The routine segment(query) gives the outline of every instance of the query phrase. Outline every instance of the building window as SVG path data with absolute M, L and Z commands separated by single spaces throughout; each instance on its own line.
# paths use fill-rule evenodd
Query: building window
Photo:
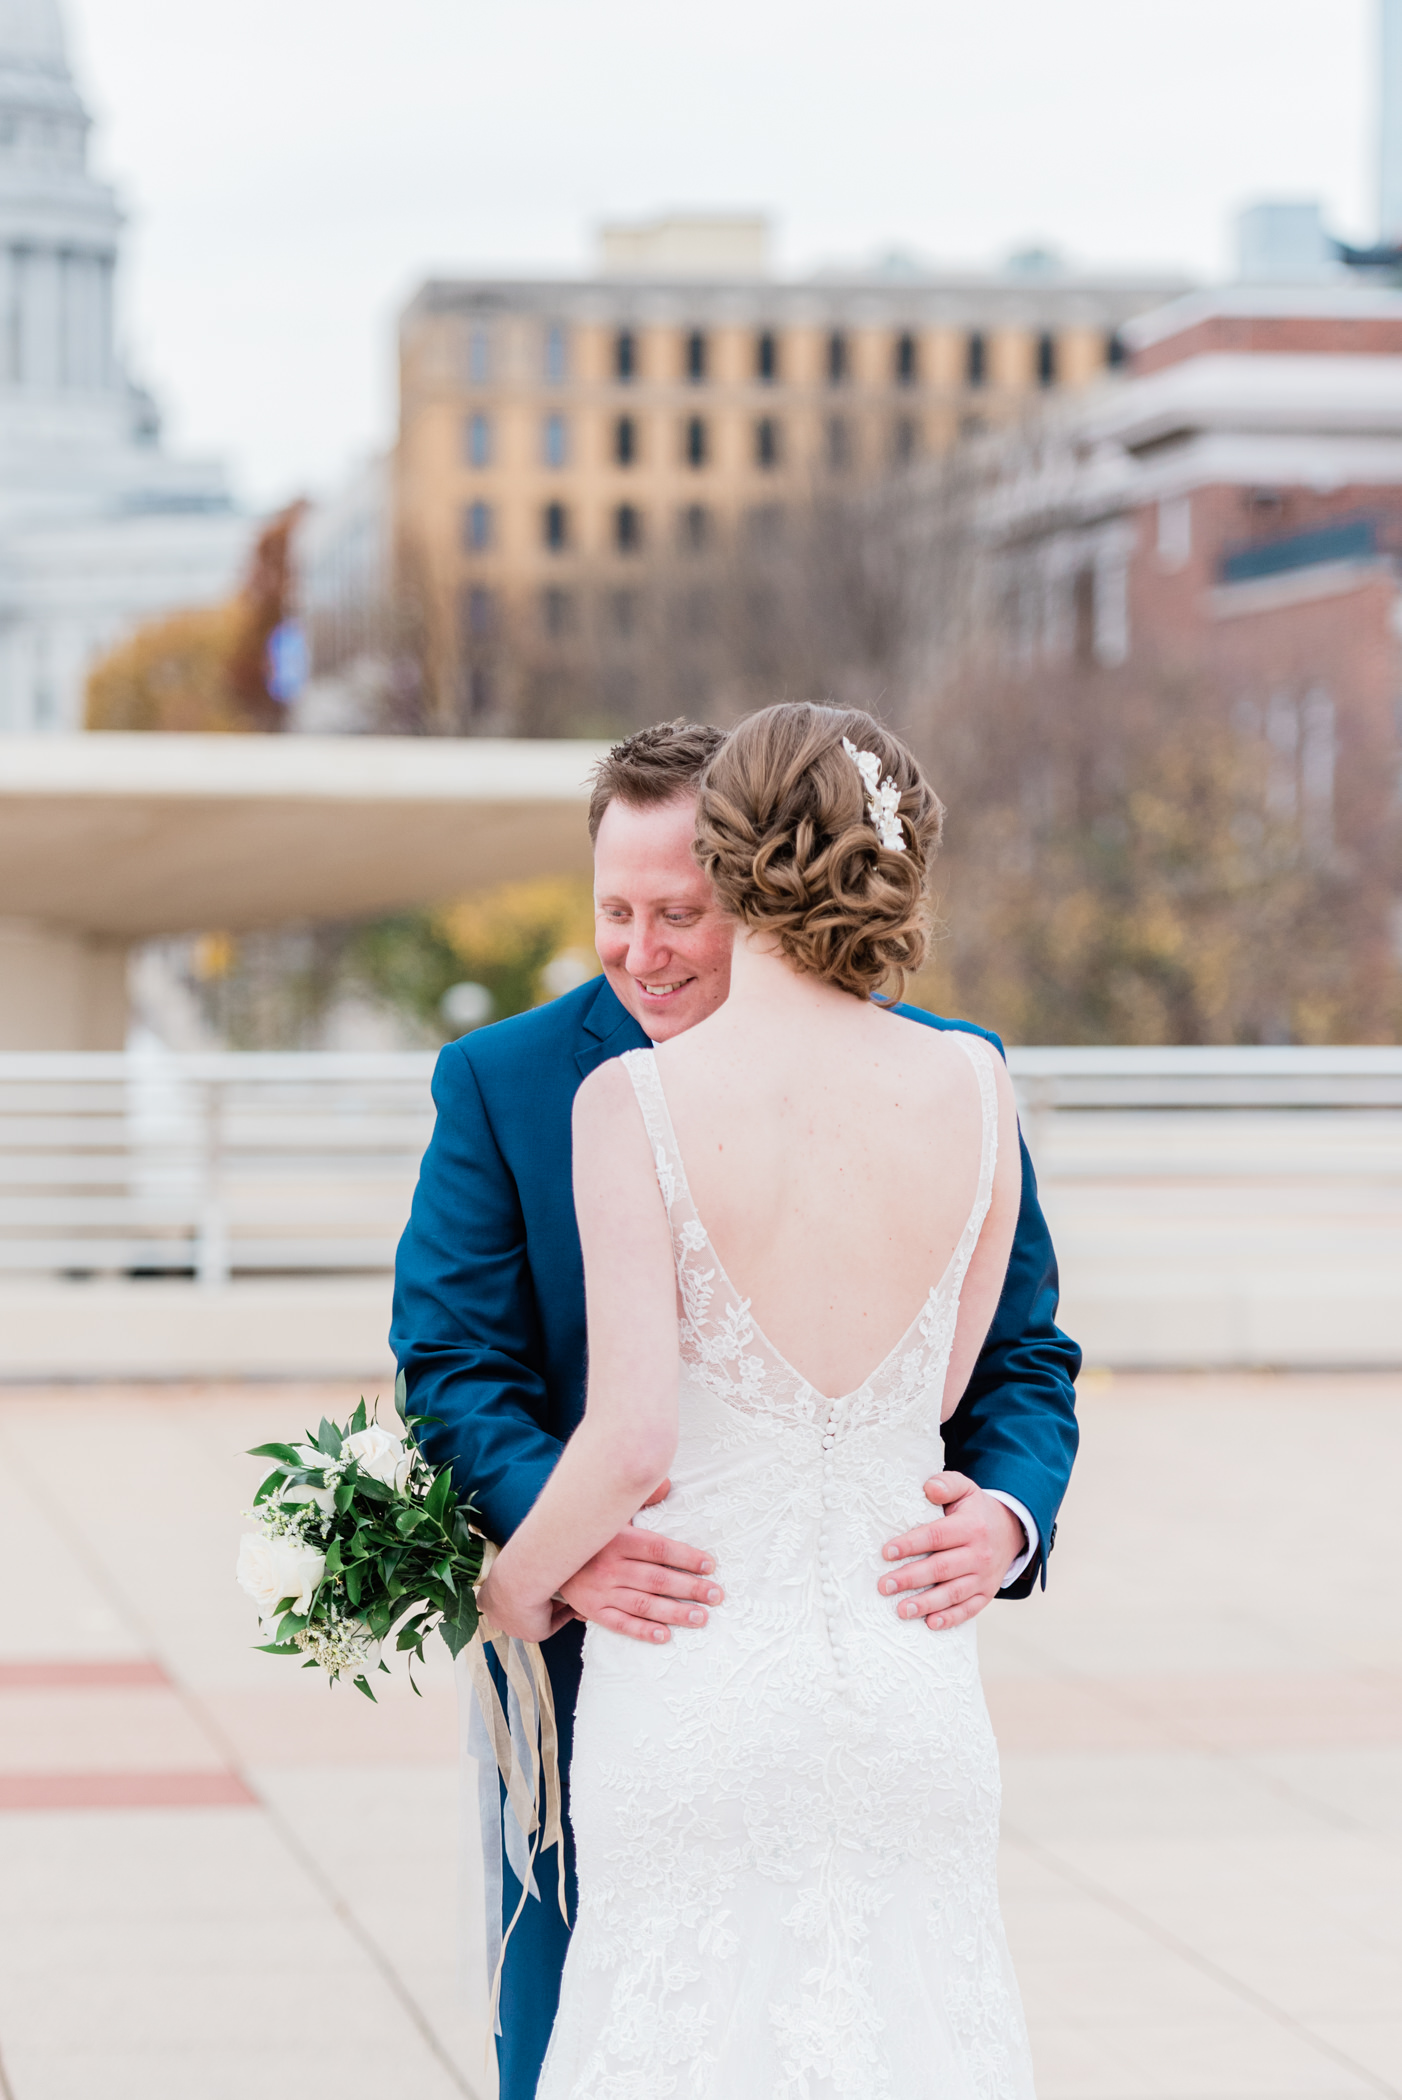
M 478 500 L 465 507 L 462 518 L 462 539 L 464 548 L 469 551 L 478 552 L 488 549 L 493 542 L 493 515 L 491 507 L 488 503 Z
M 779 377 L 779 354 L 777 337 L 770 331 L 763 331 L 756 339 L 756 376 L 762 383 L 774 383 Z
M 547 384 L 558 384 L 564 382 L 568 375 L 568 338 L 566 329 L 562 324 L 554 323 L 547 327 L 544 340 L 544 374 Z
M 479 664 L 471 667 L 468 676 L 468 705 L 471 718 L 479 719 L 493 712 L 495 697 L 493 674 L 488 666 Z
M 708 433 L 705 419 L 698 417 L 688 418 L 684 427 L 683 447 L 686 463 L 693 468 L 705 467 L 708 455 Z
M 781 432 L 777 418 L 765 417 L 758 420 L 755 426 L 755 463 L 761 470 L 770 470 L 779 466 L 781 453 Z
M 826 464 L 831 472 L 844 472 L 850 467 L 852 458 L 852 446 L 850 426 L 844 417 L 836 416 L 828 418 L 825 435 Z
M 1055 336 L 1049 332 L 1043 332 L 1038 336 L 1036 351 L 1036 373 L 1038 385 L 1044 388 L 1054 386 L 1057 378 L 1057 345 Z
M 966 368 L 965 373 L 967 385 L 972 388 L 980 388 L 986 384 L 988 372 L 987 340 L 982 332 L 976 330 L 968 336 L 966 346 Z
M 1105 341 L 1105 362 L 1108 367 L 1114 369 L 1121 367 L 1127 362 L 1127 347 L 1118 331 L 1113 329 L 1107 333 Z
M 464 453 L 467 463 L 474 468 L 484 468 L 490 465 L 492 449 L 491 439 L 492 435 L 490 418 L 484 413 L 476 412 L 468 417 L 464 431 Z
M 892 432 L 892 460 L 897 469 L 910 466 L 918 456 L 920 448 L 920 428 L 916 420 L 910 417 L 902 417 L 897 419 Z
M 745 537 L 750 546 L 757 551 L 773 550 L 783 539 L 787 524 L 785 508 L 780 504 L 766 503 L 751 508 L 745 513 L 744 524 Z
M 685 374 L 688 380 L 699 384 L 707 378 L 708 352 L 707 338 L 702 331 L 691 331 L 685 340 L 684 360 Z
M 617 419 L 614 430 L 614 455 L 617 465 L 627 467 L 636 463 L 638 452 L 637 424 L 632 416 L 622 416 Z
M 614 537 L 617 550 L 621 553 L 633 553 L 641 548 L 643 533 L 642 512 L 634 505 L 625 503 L 617 506 L 614 516 Z
M 556 552 L 562 551 L 567 547 L 569 539 L 569 524 L 567 508 L 563 503 L 556 501 L 545 505 L 542 517 L 543 539 L 547 548 Z
M 556 412 L 547 415 L 542 422 L 542 459 L 546 468 L 559 469 L 566 465 L 568 454 L 568 429 L 566 416 Z
M 1157 508 L 1157 554 L 1161 564 L 1168 569 L 1181 569 L 1192 557 L 1192 515 L 1191 496 L 1184 494 L 1160 499 Z
M 1316 685 L 1308 694 L 1303 705 L 1300 765 L 1304 833 L 1307 847 L 1316 855 L 1328 854 L 1334 843 L 1333 809 L 1336 756 L 1336 728 L 1334 703 L 1325 689 Z
M 632 331 L 625 329 L 617 333 L 614 344 L 614 366 L 615 378 L 622 383 L 629 383 L 637 377 L 637 348 L 636 339 Z
M 491 376 L 491 339 L 489 330 L 483 323 L 471 325 L 468 336 L 467 357 L 468 379 L 473 384 L 487 384 Z
M 684 593 L 678 607 L 680 629 L 683 636 L 692 640 L 701 640 L 715 628 L 715 606 L 713 594 L 705 588 L 695 588 Z
M 547 587 L 541 595 L 541 623 L 546 636 L 552 639 L 560 639 L 572 632 L 574 625 L 574 601 L 571 592 L 558 587 Z
M 707 506 L 700 504 L 692 504 L 684 507 L 678 512 L 678 544 L 685 553 L 703 553 L 712 541 L 712 522 Z
M 843 384 L 849 378 L 849 350 L 847 338 L 841 331 L 834 331 L 828 337 L 826 361 L 828 382 L 833 385 Z
M 462 605 L 463 626 L 467 638 L 474 641 L 484 640 L 492 636 L 496 626 L 496 608 L 494 592 L 482 586 L 473 586 L 464 593 Z
M 907 332 L 897 338 L 894 351 L 894 376 L 897 384 L 904 386 L 914 385 L 918 379 L 918 346 L 915 336 Z

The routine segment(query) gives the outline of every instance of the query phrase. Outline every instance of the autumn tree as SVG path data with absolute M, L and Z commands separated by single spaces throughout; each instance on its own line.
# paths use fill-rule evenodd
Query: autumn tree
M 274 630 L 288 615 L 292 601 L 291 540 L 303 506 L 296 503 L 271 520 L 257 537 L 239 593 L 225 605 L 180 612 L 143 625 L 99 660 L 88 676 L 84 725 L 90 730 L 220 732 L 274 731 L 285 726 L 285 709 L 269 692 L 267 670 L 268 643 Z

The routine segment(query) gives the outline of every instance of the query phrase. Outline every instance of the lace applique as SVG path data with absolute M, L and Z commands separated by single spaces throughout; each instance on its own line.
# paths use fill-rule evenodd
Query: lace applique
M 659 1184 L 671 1227 L 678 1278 L 682 1359 L 701 1383 L 734 1408 L 811 1423 L 840 1404 L 845 1428 L 872 1426 L 909 1410 L 944 1372 L 953 1343 L 962 1284 L 990 1204 L 997 1153 L 996 1089 L 989 1046 L 979 1038 L 952 1031 L 974 1066 L 980 1091 L 982 1134 L 979 1173 L 973 1208 L 944 1272 L 904 1336 L 857 1390 L 836 1404 L 810 1386 L 755 1326 L 748 1299 L 740 1296 L 719 1262 L 693 1200 L 671 1122 L 654 1050 L 637 1050 L 623 1055 L 653 1150 Z

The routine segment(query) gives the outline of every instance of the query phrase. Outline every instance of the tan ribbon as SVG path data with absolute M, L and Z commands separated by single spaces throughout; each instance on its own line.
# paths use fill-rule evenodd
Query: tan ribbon
M 491 1987 L 488 2033 L 495 2032 L 499 1992 L 507 1943 L 524 1907 L 538 1851 L 556 1848 L 559 1909 L 568 1929 L 569 1919 L 566 1897 L 558 1730 L 549 1676 L 540 1645 L 517 1640 L 489 1630 L 484 1619 L 463 1657 L 488 1732 L 509 1804 L 523 1833 L 530 1838 L 530 1850 L 520 1899 L 503 1937 Z M 526 1745 L 525 1765 L 518 1760 L 509 1722 L 486 1658 L 490 1647 L 519 1703 Z M 483 1578 L 495 1554 L 489 1543 L 481 1567 Z

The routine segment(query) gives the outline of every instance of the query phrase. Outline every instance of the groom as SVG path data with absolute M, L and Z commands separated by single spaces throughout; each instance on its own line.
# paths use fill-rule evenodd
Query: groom
M 691 852 L 698 779 L 722 732 L 673 723 L 645 731 L 614 748 L 598 769 L 588 817 L 595 850 L 596 939 L 604 976 L 547 1005 L 445 1047 L 433 1078 L 438 1115 L 398 1256 L 391 1340 L 414 1413 L 436 1417 L 421 1439 L 433 1463 L 449 1462 L 490 1536 L 504 1542 L 528 1513 L 584 1409 L 586 1342 L 584 1283 L 571 1184 L 571 1108 L 580 1081 L 604 1060 L 680 1034 L 714 1011 L 727 997 L 732 932 Z M 945 1516 L 897 1540 L 902 1567 L 872 1573 L 883 1589 L 919 1587 L 932 1626 L 957 1624 L 997 1595 L 1026 1596 L 1044 1570 L 1077 1444 L 1073 1388 L 1080 1352 L 1054 1325 L 1058 1291 L 1054 1257 L 1024 1147 L 1021 1213 L 999 1307 L 965 1393 L 944 1432 L 946 1470 L 924 1485 Z M 723 1606 L 723 1575 L 701 1551 L 631 1528 L 612 1540 L 561 1592 L 581 1620 L 650 1641 L 660 1623 L 685 1629 Z M 568 1934 L 553 1896 L 553 1861 L 539 1901 L 527 1901 L 507 1948 L 501 1983 L 498 2057 L 502 2100 L 532 2100 L 556 2008 Z M 583 1630 L 573 1623 L 546 1644 L 566 1786 Z M 521 1885 L 504 1863 L 503 1916 L 514 1916 Z M 902 1007 L 910 1018 L 940 1028 L 970 1026 Z M 573 1852 L 567 1829 L 567 1886 L 574 1916 Z

